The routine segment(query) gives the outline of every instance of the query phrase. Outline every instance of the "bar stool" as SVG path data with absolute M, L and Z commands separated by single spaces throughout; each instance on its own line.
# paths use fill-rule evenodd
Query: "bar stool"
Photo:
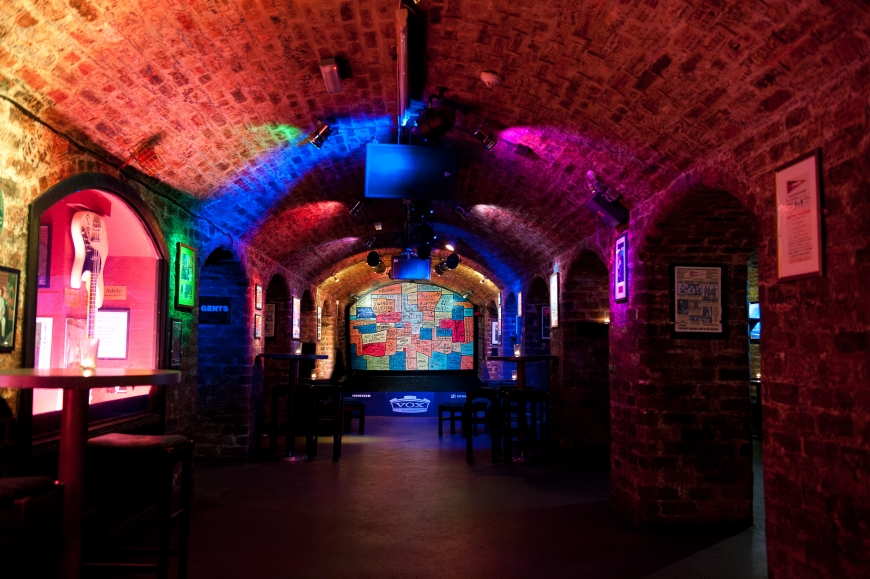
M 343 398 L 339 384 L 320 384 L 314 383 L 311 387 L 310 392 L 313 424 L 311 429 L 314 433 L 307 451 L 309 461 L 317 457 L 317 439 L 319 427 L 325 424 L 331 425 L 333 438 L 333 462 L 337 462 L 341 454 L 341 446 L 343 431 Z
M 0 478 L 0 576 L 12 578 L 57 576 L 59 569 L 59 556 L 60 519 L 63 508 L 63 484 L 49 477 L 28 476 L 20 477 Z
M 169 558 L 177 555 L 177 578 L 184 579 L 187 575 L 189 527 L 189 516 L 192 493 L 192 471 L 193 441 L 179 435 L 137 435 L 113 433 L 88 440 L 89 486 L 101 495 L 95 499 L 104 506 L 109 498 L 110 506 L 126 502 L 139 491 L 146 500 L 141 506 L 156 504 L 159 530 L 157 549 L 116 549 L 120 552 L 157 556 L 157 564 L 126 562 L 103 562 L 89 561 L 82 564 L 84 568 L 120 569 L 138 572 L 154 572 L 162 579 L 169 578 Z M 179 511 L 173 513 L 172 502 L 174 469 L 177 464 L 181 464 L 181 503 Z M 179 517 L 180 529 L 177 549 L 170 549 L 171 521 Z
M 472 426 L 476 433 L 477 424 L 483 423 L 491 436 L 492 462 L 498 462 L 501 443 L 500 438 L 500 422 L 498 392 L 496 388 L 486 387 L 480 387 L 468 391 L 464 411 L 463 424 L 469 426 L 466 438 L 467 461 L 470 465 L 473 460 Z M 478 412 L 482 405 L 485 411 L 483 417 L 478 417 Z M 486 399 L 489 405 L 474 402 L 481 399 Z
M 360 435 L 364 435 L 365 425 L 365 401 L 360 398 L 355 398 L 351 396 L 345 396 L 343 399 L 343 423 L 345 431 L 350 432 L 353 418 L 358 418 L 358 431 Z
M 528 388 L 522 389 L 505 388 L 502 392 L 502 405 L 501 403 L 503 434 L 504 458 L 508 465 L 513 462 L 512 452 L 515 445 L 519 448 L 521 461 L 525 459 L 528 450 L 538 450 L 541 454 L 545 454 L 548 446 L 549 397 L 547 392 Z
M 439 404 L 438 405 L 438 433 L 439 437 L 443 435 L 443 421 L 450 419 L 450 433 L 455 435 L 455 426 L 457 415 L 461 420 L 464 404 L 460 402 L 444 402 Z M 445 418 L 444 413 L 449 413 Z

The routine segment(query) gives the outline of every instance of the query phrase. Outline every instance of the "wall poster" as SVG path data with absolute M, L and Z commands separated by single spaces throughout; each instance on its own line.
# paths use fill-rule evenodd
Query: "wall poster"
M 176 280 L 175 307 L 185 309 L 195 307 L 196 277 L 196 249 L 179 242 L 177 243 L 176 262 Z
M 408 370 L 474 370 L 475 348 L 474 340 L 475 326 L 473 305 L 462 296 L 440 286 L 422 283 L 395 283 L 375 290 L 363 296 L 351 305 L 349 313 L 350 338 L 349 347 L 352 367 L 357 370 L 403 371 Z
M 723 330 L 722 316 L 723 266 L 671 265 L 674 294 L 674 333 L 686 333 L 721 334 Z
M 777 238 L 778 276 L 780 280 L 798 279 L 822 275 L 822 245 L 820 199 L 820 152 L 816 150 L 776 170 Z
M 301 339 L 301 302 L 300 298 L 292 297 L 292 339 Z
M 254 339 L 261 339 L 263 334 L 263 318 L 261 314 L 254 314 Z
M 130 309 L 99 309 L 96 313 L 94 328 L 94 337 L 99 338 L 98 359 L 128 359 L 129 325 Z
M 322 337 L 322 306 L 317 306 L 316 311 L 316 337 L 317 341 L 321 341 Z
M 275 337 L 275 303 L 266 303 L 264 311 L 264 337 Z
M 628 235 L 625 233 L 616 239 L 614 250 L 614 276 L 613 280 L 614 286 L 614 301 L 621 302 L 628 300 L 627 291 L 627 262 L 628 254 L 627 239 Z
M 0 352 L 10 352 L 14 349 L 17 325 L 17 318 L 20 270 L 0 266 Z
M 263 287 L 259 284 L 255 284 L 255 310 L 262 310 L 263 306 Z
M 500 345 L 500 330 L 498 321 L 491 321 L 491 345 Z
M 550 276 L 549 281 L 550 318 L 550 328 L 557 328 L 559 324 L 559 311 L 558 307 L 559 299 L 559 273 L 555 272 Z
M 517 295 L 517 317 L 522 317 L 523 313 L 523 299 L 522 292 L 518 292 Z

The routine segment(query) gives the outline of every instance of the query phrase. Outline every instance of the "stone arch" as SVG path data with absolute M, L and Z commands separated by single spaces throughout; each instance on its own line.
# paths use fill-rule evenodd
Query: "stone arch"
M 589 249 L 580 252 L 562 275 L 560 302 L 560 327 L 552 332 L 551 351 L 560 361 L 551 389 L 553 416 L 554 438 L 564 458 L 570 461 L 605 463 L 609 460 L 610 446 L 610 417 L 609 326 L 605 321 L 609 308 L 609 271 L 598 255 Z
M 757 243 L 757 226 L 754 216 L 734 196 L 722 190 L 697 187 L 681 192 L 665 204 L 646 231 L 640 232 L 637 252 L 631 262 L 630 302 L 637 315 L 619 315 L 619 326 L 611 330 L 611 363 L 612 469 L 612 491 L 615 505 L 637 523 L 687 522 L 748 524 L 752 517 L 752 487 L 751 446 L 749 441 L 748 342 L 746 331 L 746 263 Z M 693 340 L 673 333 L 672 264 L 721 264 L 725 269 L 723 300 L 723 334 Z
M 254 446 L 255 410 L 252 400 L 252 382 L 253 332 L 249 280 L 238 257 L 229 249 L 218 247 L 209 254 L 204 263 L 200 279 L 200 301 L 208 297 L 230 299 L 230 324 L 198 324 L 198 343 L 197 401 L 195 438 L 198 456 L 218 459 L 243 459 L 248 457 Z

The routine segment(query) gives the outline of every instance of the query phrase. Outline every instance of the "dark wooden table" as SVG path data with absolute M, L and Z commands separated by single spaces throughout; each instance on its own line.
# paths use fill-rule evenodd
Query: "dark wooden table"
M 286 436 L 284 460 L 292 461 L 307 460 L 307 455 L 303 454 L 299 455 L 295 454 L 295 437 L 293 433 L 293 420 L 295 409 L 295 400 L 299 379 L 299 361 L 306 360 L 328 359 L 328 355 L 316 354 L 275 353 L 277 354 L 258 354 L 256 359 L 272 359 L 289 361 L 288 397 L 286 410 L 287 414 L 287 419 L 285 432 Z M 277 400 L 277 389 L 274 388 L 272 398 L 272 435 L 270 443 L 270 451 L 273 453 L 277 452 L 277 419 L 278 415 Z M 262 375 L 265 377 L 265 367 Z
M 23 389 L 43 388 L 64 390 L 61 420 L 58 478 L 64 483 L 64 510 L 62 520 L 62 578 L 71 579 L 80 577 L 82 541 L 83 488 L 88 428 L 88 391 L 93 388 L 120 386 L 161 386 L 181 383 L 181 372 L 174 370 L 133 369 L 99 369 L 84 371 L 77 369 L 13 369 L 0 371 L 0 387 Z
M 517 388 L 522 390 L 525 386 L 525 364 L 528 362 L 542 361 L 555 359 L 558 357 L 551 355 L 523 355 L 519 356 L 488 356 L 486 360 L 508 362 L 512 362 L 517 364 Z

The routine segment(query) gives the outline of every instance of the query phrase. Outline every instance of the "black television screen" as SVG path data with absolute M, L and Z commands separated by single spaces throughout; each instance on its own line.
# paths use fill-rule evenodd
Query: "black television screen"
M 366 152 L 365 197 L 372 198 L 450 200 L 455 197 L 457 164 L 455 149 L 442 147 L 388 144 L 368 144 Z
M 392 267 L 390 277 L 395 280 L 429 280 L 431 269 L 431 259 L 408 258 L 400 257 L 392 257 Z

